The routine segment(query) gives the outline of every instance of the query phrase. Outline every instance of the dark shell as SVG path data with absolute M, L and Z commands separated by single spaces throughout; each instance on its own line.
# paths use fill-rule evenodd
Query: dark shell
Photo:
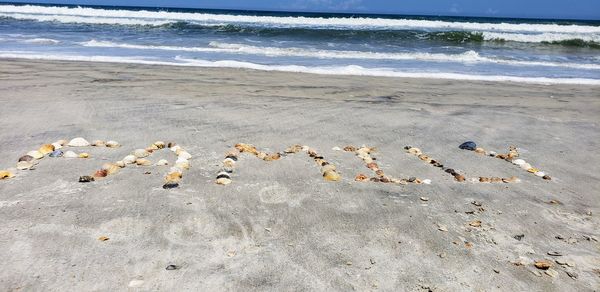
M 551 177 L 547 175 L 545 175 L 544 174 L 543 179 L 547 180 L 551 180 Z
M 460 145 L 459 146 L 460 149 L 466 150 L 470 150 L 472 151 L 476 149 L 477 147 L 476 143 L 472 141 L 469 141 L 465 142 Z
M 231 179 L 229 175 L 227 174 L 221 174 L 217 176 L 216 179 L 224 178 Z
M 237 156 L 232 155 L 228 155 L 224 158 L 226 159 L 228 158 L 234 160 L 232 161 L 236 161 L 238 160 Z
M 445 172 L 451 174 L 451 175 L 455 175 L 456 173 L 457 172 L 453 169 L 449 168 L 445 170 Z
M 167 145 L 168 148 L 171 148 L 177 144 L 173 142 L 169 142 Z
M 80 176 L 79 181 L 79 182 L 83 183 L 92 182 L 95 180 L 92 176 Z
M 18 161 L 18 162 L 25 161 L 29 162 L 30 161 L 34 160 L 35 159 L 31 156 L 29 155 L 25 155 L 21 157 L 20 157 Z
M 179 266 L 171 264 L 172 265 L 168 265 L 166 268 L 166 270 L 176 270 L 180 268 Z
M 62 157 L 64 153 L 62 153 L 64 152 L 60 150 L 56 150 L 54 151 L 49 154 L 49 157 Z
M 415 182 L 416 181 L 416 177 L 410 177 L 408 180 L 408 182 Z
M 414 147 L 410 146 L 405 146 L 404 149 L 407 150 Z
M 168 182 L 163 185 L 163 189 L 171 189 L 176 188 L 180 185 L 178 183 L 174 182 Z

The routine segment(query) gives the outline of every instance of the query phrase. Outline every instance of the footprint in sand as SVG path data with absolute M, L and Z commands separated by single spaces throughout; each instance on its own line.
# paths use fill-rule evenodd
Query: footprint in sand
M 289 191 L 286 187 L 278 184 L 273 185 L 262 188 L 259 192 L 259 195 L 261 202 L 269 204 L 278 204 L 286 202 L 290 198 Z

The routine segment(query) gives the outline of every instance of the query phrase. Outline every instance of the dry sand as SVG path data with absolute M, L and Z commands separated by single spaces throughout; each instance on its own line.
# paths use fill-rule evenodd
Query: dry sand
M 600 286 L 600 195 L 600 87 L 331 76 L 239 70 L 86 63 L 0 60 L 0 169 L 13 167 L 20 156 L 42 144 L 75 137 L 120 141 L 123 147 L 115 149 L 85 148 L 91 159 L 44 158 L 34 170 L 17 172 L 17 177 L 0 182 L 0 291 L 269 290 L 518 291 L 597 291 Z M 86 184 L 78 183 L 78 177 L 98 169 L 105 162 L 118 160 L 134 149 L 145 147 L 156 140 L 176 141 L 193 155 L 192 167 L 176 190 L 161 189 L 166 167 L 129 167 L 104 180 Z M 324 182 L 317 166 L 305 155 L 293 155 L 272 163 L 242 155 L 230 186 L 218 186 L 213 181 L 226 151 L 239 142 L 251 143 L 266 151 L 280 151 L 296 143 L 313 147 L 340 170 L 341 182 Z M 371 173 L 356 156 L 331 148 L 363 144 L 379 148 L 374 155 L 386 173 L 400 177 L 416 176 L 433 180 L 432 185 L 398 185 L 353 181 L 357 173 Z M 451 176 L 403 152 L 404 145 L 414 145 L 469 176 L 517 176 L 522 182 L 513 184 L 456 183 Z M 505 152 L 511 144 L 519 147 L 522 157 L 553 177 L 552 182 L 538 178 L 507 162 L 456 148 L 465 140 L 473 140 L 486 149 Z M 534 267 L 532 261 L 545 259 L 553 262 L 554 277 Z M 482 227 L 469 227 L 468 222 L 481 219 Z M 165 270 L 171 264 L 179 266 L 177 270 Z M 549 256 L 550 251 L 560 252 L 562 256 Z

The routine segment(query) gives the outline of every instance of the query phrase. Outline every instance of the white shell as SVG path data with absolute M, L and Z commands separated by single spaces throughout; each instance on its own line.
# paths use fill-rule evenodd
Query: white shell
M 189 152 L 183 151 L 179 153 L 178 156 L 181 159 L 185 159 L 187 160 L 192 158 L 191 154 L 187 153 Z
M 493 156 L 497 155 L 497 152 L 493 151 L 489 151 L 488 154 L 489 155 Z
M 81 137 L 79 137 L 72 139 L 68 144 L 68 146 L 75 147 L 82 147 L 89 146 L 90 144 L 88 141 Z
M 114 141 L 110 140 L 112 141 L 109 141 L 105 143 L 106 147 L 113 148 L 118 147 L 121 145 L 118 142 Z
M 32 162 L 28 161 L 21 161 L 17 163 L 17 169 L 20 170 L 27 170 L 33 167 L 34 164 Z
M 176 145 L 172 147 L 169 149 L 173 152 L 176 152 L 182 148 L 178 145 Z
M 525 164 L 521 164 L 520 167 L 525 170 L 527 170 L 533 167 L 528 163 L 523 163 Z
M 163 166 L 168 165 L 168 161 L 164 159 L 159 160 L 156 164 L 158 166 Z
M 26 154 L 34 158 L 35 159 L 40 159 L 44 157 L 44 156 L 40 151 L 34 150 L 36 151 L 31 151 Z
M 534 173 L 536 176 L 541 177 L 545 176 L 545 173 L 541 171 L 536 172 Z
M 126 164 L 124 161 L 118 161 L 115 163 L 118 167 L 123 168 L 127 165 Z
M 421 182 L 424 184 L 429 184 L 427 185 L 431 184 L 431 180 L 429 179 L 425 179 Z
M 51 144 L 53 147 L 54 145 L 55 150 L 61 149 L 63 146 L 59 143 L 56 142 Z
M 65 153 L 64 151 L 63 157 L 68 158 L 78 158 L 79 156 L 78 154 L 72 151 L 66 151 Z
M 126 164 L 131 164 L 135 163 L 136 159 L 137 159 L 135 155 L 128 155 L 124 157 L 122 161 Z
M 342 149 L 341 148 L 336 146 L 337 147 L 333 147 L 332 150 L 335 151 L 341 151 Z
M 310 149 L 309 146 L 305 145 L 303 146 L 302 146 L 301 150 L 305 152 L 306 152 Z
M 516 159 L 512 161 L 513 164 L 518 165 L 522 165 L 526 163 L 523 159 Z
M 226 185 L 231 183 L 232 181 L 231 179 L 227 178 L 223 178 L 225 177 L 221 178 L 220 178 L 216 180 L 216 182 L 217 184 Z
M 142 158 L 146 157 L 150 155 L 150 153 L 144 149 L 136 149 L 132 154 L 136 157 L 138 158 Z
M 178 158 L 175 163 L 177 164 L 178 163 L 189 163 L 189 162 L 188 160 L 184 158 L 178 157 Z

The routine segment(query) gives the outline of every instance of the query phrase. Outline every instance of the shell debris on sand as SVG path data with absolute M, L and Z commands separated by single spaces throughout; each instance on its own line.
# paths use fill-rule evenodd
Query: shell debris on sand
M 15 176 L 12 172 L 5 170 L 0 170 L 0 180 L 12 178 Z
M 380 169 L 379 165 L 375 162 L 375 158 L 371 157 L 371 153 L 376 151 L 376 147 L 369 147 L 365 146 L 357 147 L 349 145 L 343 148 L 345 152 L 353 152 L 358 158 L 362 159 L 366 167 L 374 172 L 375 176 L 368 179 L 365 174 L 360 174 L 355 177 L 355 181 L 366 181 L 368 180 L 373 182 L 388 183 L 392 183 L 396 184 L 405 185 L 409 183 L 421 184 L 423 180 L 416 178 L 401 179 L 397 178 L 391 177 L 386 176 L 384 170 Z M 429 157 L 423 155 L 419 149 L 412 147 L 408 147 L 407 150 L 411 148 L 410 152 L 416 155 L 420 156 L 420 159 L 428 161 Z

